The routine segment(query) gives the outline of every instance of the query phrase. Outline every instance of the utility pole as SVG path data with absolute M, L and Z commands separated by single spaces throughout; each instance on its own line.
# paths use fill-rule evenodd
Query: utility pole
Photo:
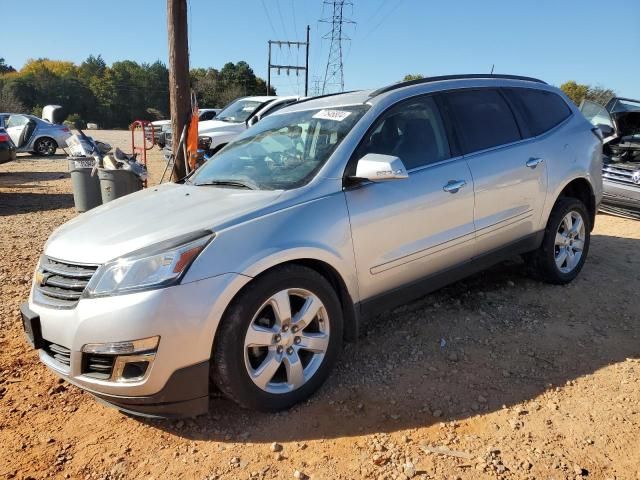
M 319 21 L 331 24 L 331 31 L 322 37 L 330 40 L 329 54 L 325 71 L 325 75 L 322 90 L 322 94 L 329 93 L 327 90 L 336 89 L 340 92 L 344 91 L 344 77 L 343 54 L 342 44 L 343 40 L 349 41 L 351 39 L 343 33 L 343 24 L 355 24 L 355 22 L 349 19 L 344 17 L 344 6 L 353 6 L 353 2 L 349 0 L 324 0 L 324 4 L 330 6 L 332 10 L 332 14 L 330 18 L 325 18 Z
M 276 68 L 278 76 L 282 70 L 285 70 L 288 76 L 291 71 L 295 71 L 297 76 L 301 70 L 305 72 L 305 88 L 304 95 L 308 96 L 309 57 L 310 35 L 310 27 L 307 26 L 305 42 L 295 41 L 290 41 L 268 40 L 268 62 L 267 85 L 267 95 L 270 95 L 271 81 L 271 70 Z M 300 48 L 301 46 L 305 46 L 305 66 L 295 65 L 286 65 L 272 64 L 272 44 L 279 47 L 286 46 L 290 48 L 293 46 Z
M 187 0 L 167 0 L 167 18 L 168 30 L 170 111 L 173 138 L 172 146 L 174 158 L 173 179 L 177 181 L 186 175 L 184 152 L 179 146 L 179 140 L 190 115 L 191 106 L 189 72 L 187 21 Z

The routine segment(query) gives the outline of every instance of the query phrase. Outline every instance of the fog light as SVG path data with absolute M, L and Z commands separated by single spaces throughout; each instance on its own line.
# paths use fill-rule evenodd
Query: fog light
M 96 379 L 114 382 L 135 382 L 143 380 L 148 374 L 155 357 L 160 338 L 158 336 L 137 340 L 121 342 L 85 344 L 82 348 L 83 356 L 82 374 Z
M 86 353 L 103 354 L 112 354 L 116 355 L 131 354 L 153 350 L 156 350 L 159 342 L 160 337 L 157 336 L 147 338 L 138 340 L 120 342 L 85 344 L 82 348 L 82 352 Z
M 134 382 L 143 380 L 146 376 L 155 357 L 155 353 L 145 353 L 145 354 L 126 356 L 117 356 L 111 378 L 112 381 L 121 382 Z

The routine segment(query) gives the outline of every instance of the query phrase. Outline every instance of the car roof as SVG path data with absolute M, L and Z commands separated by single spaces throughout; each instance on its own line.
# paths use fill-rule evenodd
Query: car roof
M 335 107 L 351 106 L 361 104 L 373 105 L 384 100 L 392 95 L 396 97 L 408 96 L 412 94 L 435 92 L 443 90 L 458 88 L 487 87 L 493 86 L 512 87 L 517 86 L 547 90 L 555 90 L 555 88 L 536 78 L 512 75 L 465 74 L 463 75 L 453 75 L 434 77 L 429 77 L 417 80 L 397 83 L 373 90 L 361 90 L 327 95 L 303 99 L 279 111 L 278 113 Z

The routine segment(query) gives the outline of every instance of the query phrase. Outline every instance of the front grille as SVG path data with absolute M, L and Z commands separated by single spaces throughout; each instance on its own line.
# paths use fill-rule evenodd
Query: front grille
M 98 267 L 97 266 L 81 265 L 55 260 L 44 256 L 39 268 L 39 273 L 36 280 L 36 289 L 46 303 L 53 306 L 70 308 L 76 305 L 88 283 Z
M 640 187 L 640 184 L 634 181 L 634 173 L 640 172 L 640 166 L 624 164 L 605 164 L 603 167 L 603 178 L 615 182 L 630 185 L 636 185 Z
M 45 341 L 44 351 L 52 358 L 57 362 L 65 367 L 70 368 L 71 358 L 71 352 L 68 348 L 49 342 Z
M 107 380 L 111 378 L 114 365 L 115 357 L 114 355 L 110 355 L 88 354 L 83 354 L 82 367 L 82 374 L 94 378 L 102 380 Z

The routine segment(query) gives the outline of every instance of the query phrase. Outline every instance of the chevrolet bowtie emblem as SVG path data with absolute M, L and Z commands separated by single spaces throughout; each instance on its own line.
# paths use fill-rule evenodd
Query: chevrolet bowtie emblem
M 39 285 L 41 285 L 43 284 L 45 280 L 45 276 L 43 272 L 39 270 L 37 270 L 35 274 L 35 283 Z

